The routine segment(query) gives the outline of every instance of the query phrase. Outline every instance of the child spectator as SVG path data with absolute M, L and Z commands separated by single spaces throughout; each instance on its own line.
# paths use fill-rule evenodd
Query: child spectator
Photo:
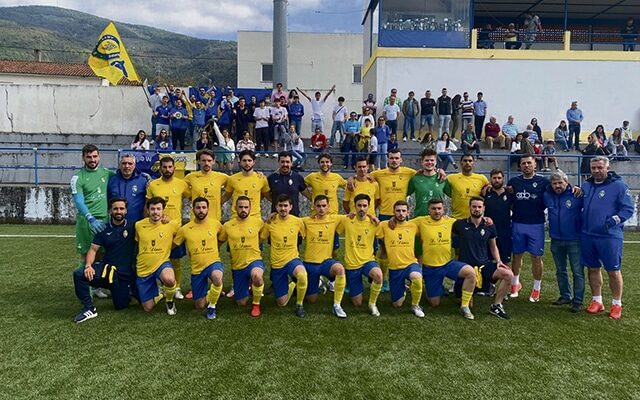
M 376 135 L 371 135 L 368 144 L 369 162 L 369 166 L 371 170 L 375 170 L 378 163 L 378 141 Z M 636 148 L 640 148 L 640 146 Z
M 372 119 L 364 119 L 364 124 L 361 128 L 360 132 L 357 136 L 357 143 L 356 148 L 358 152 L 368 154 L 369 152 L 369 143 L 372 135 L 371 134 L 373 123 Z
M 298 135 L 294 135 L 292 141 L 292 145 L 291 152 L 294 159 L 294 168 L 300 171 L 304 171 L 304 164 L 306 160 L 306 156 L 304 148 L 304 143 L 302 139 Z
M 390 151 L 398 149 L 399 145 L 398 140 L 397 142 L 397 137 L 396 133 L 391 133 L 388 143 L 388 149 L 389 153 Z
M 150 146 L 149 140 L 146 137 L 146 132 L 143 130 L 139 130 L 131 144 L 131 149 L 133 150 L 144 151 L 149 150 Z
M 553 139 L 549 139 L 546 144 L 542 151 L 544 167 L 543 171 L 550 172 L 549 165 L 549 161 L 553 162 L 554 166 L 557 171 L 558 165 L 557 157 L 555 157 L 556 152 L 555 147 L 555 143 Z
M 311 138 L 311 145 L 312 151 L 316 153 L 320 153 L 324 152 L 327 146 L 327 139 L 320 127 L 316 127 L 314 135 Z
M 243 139 L 238 142 L 236 146 L 236 150 L 239 152 L 246 150 L 255 151 L 255 143 L 251 140 L 251 136 L 249 132 L 246 130 L 243 134 Z

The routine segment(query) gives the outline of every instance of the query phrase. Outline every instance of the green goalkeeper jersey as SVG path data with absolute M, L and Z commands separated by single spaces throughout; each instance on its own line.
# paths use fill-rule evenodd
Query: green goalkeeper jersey
M 107 185 L 110 177 L 115 173 L 106 168 L 99 167 L 94 170 L 89 170 L 85 166 L 74 174 L 71 181 L 71 190 L 73 195 L 78 193 L 83 195 L 85 204 L 92 215 L 99 219 L 106 219 L 108 215 Z
M 430 176 L 426 176 L 421 174 L 417 174 L 411 178 L 408 188 L 408 195 L 415 193 L 416 204 L 415 205 L 414 216 L 424 216 L 428 215 L 428 201 L 434 198 L 443 199 L 443 191 L 445 184 L 444 182 L 440 182 L 437 174 Z

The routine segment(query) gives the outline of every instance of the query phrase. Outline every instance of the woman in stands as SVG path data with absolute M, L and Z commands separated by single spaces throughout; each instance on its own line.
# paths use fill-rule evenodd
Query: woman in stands
M 615 128 L 612 134 L 609 138 L 608 143 L 610 144 L 612 151 L 612 156 L 617 160 L 628 160 L 628 153 L 626 147 L 624 146 L 624 142 L 621 129 L 619 128 Z
M 235 145 L 233 140 L 230 136 L 228 129 L 224 128 L 226 129 L 222 129 L 222 133 L 223 139 L 220 144 L 221 155 L 220 162 L 220 169 L 226 171 L 230 176 L 232 173 L 232 163 L 235 157 Z
M 436 151 L 441 162 L 440 166 L 445 172 L 450 162 L 456 170 L 458 167 L 451 153 L 457 150 L 457 147 L 453 141 L 449 139 L 449 135 L 446 131 L 442 133 L 440 140 L 437 141 L 436 146 Z
M 556 143 L 560 143 L 563 147 L 563 152 L 569 152 L 570 149 L 568 141 L 569 135 L 568 128 L 566 123 L 563 119 L 555 130 L 554 137 Z
M 209 137 L 208 131 L 205 130 L 201 131 L 200 136 L 196 143 L 196 149 L 199 150 L 206 149 L 213 150 L 213 144 Z
M 535 117 L 531 119 L 530 123 L 532 127 L 532 130 L 536 132 L 539 140 L 542 142 L 544 142 L 543 136 L 542 135 L 542 131 L 539 125 L 538 126 L 538 121 Z
M 131 144 L 131 149 L 134 150 L 142 151 L 149 150 L 150 146 L 149 140 L 146 137 L 146 132 L 143 130 L 139 130 Z
M 594 156 L 599 155 L 605 155 L 605 152 L 594 132 L 587 137 L 588 144 L 581 152 L 585 157 L 582 158 L 581 165 L 581 174 L 583 175 L 583 179 L 587 179 L 591 176 L 590 165 L 590 161 Z M 602 125 L 597 126 L 602 128 Z
M 172 151 L 173 149 L 171 140 L 169 135 L 166 129 L 161 129 L 161 130 L 158 135 L 155 142 L 155 150 L 161 152 L 168 151 Z
M 511 155 L 510 160 L 510 164 L 515 164 L 519 167 L 522 151 L 523 134 L 519 132 L 511 143 L 511 147 L 510 152 Z

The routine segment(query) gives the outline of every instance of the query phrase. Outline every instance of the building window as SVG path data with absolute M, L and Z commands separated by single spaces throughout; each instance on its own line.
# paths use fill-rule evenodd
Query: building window
M 261 67 L 261 81 L 264 82 L 272 82 L 273 80 L 273 64 L 262 64 Z
M 362 65 L 353 65 L 353 83 L 357 83 L 358 84 L 362 83 Z

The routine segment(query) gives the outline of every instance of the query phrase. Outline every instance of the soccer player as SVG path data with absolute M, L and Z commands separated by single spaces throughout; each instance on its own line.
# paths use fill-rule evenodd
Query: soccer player
M 492 282 L 496 282 L 496 290 L 494 302 L 490 307 L 489 313 L 501 319 L 509 319 L 509 315 L 505 311 L 502 303 L 509 290 L 513 274 L 509 267 L 502 262 L 496 243 L 496 225 L 487 225 L 484 218 L 485 203 L 483 197 L 472 197 L 469 202 L 470 212 L 470 218 L 458 220 L 453 224 L 452 233 L 459 238 L 459 261 L 474 267 L 476 286 L 485 292 L 489 292 L 489 287 Z M 489 253 L 489 249 L 491 253 L 492 262 Z
M 270 241 L 271 273 L 270 279 L 272 283 L 277 306 L 285 307 L 296 289 L 296 305 L 295 312 L 297 317 L 304 317 L 305 313 L 303 303 L 308 284 L 307 273 L 303 264 L 299 257 L 298 246 L 298 237 L 305 237 L 305 226 L 301 219 L 291 214 L 292 206 L 292 200 L 285 194 L 281 194 L 276 201 L 277 217 L 268 220 L 261 230 L 260 239 Z M 295 282 L 288 283 L 290 276 Z
M 366 157 L 359 157 L 356 161 L 356 173 L 354 181 L 355 185 L 352 189 L 347 188 L 345 189 L 344 198 L 342 202 L 345 213 L 356 212 L 355 203 L 355 197 L 361 194 L 365 194 L 373 201 L 374 211 L 380 206 L 380 193 L 379 184 L 374 180 L 369 179 L 368 174 L 368 161 Z
M 177 311 L 174 301 L 175 294 L 177 287 L 175 273 L 169 260 L 173 239 L 180 226 L 180 222 L 174 219 L 165 224 L 161 223 L 167 202 L 161 197 L 154 196 L 147 201 L 147 212 L 149 217 L 137 222 L 135 226 L 135 238 L 138 245 L 138 251 L 136 265 L 136 284 L 142 306 L 146 312 L 152 311 L 155 306 L 158 296 L 158 287 L 157 280 L 162 281 L 166 302 L 166 307 L 168 315 L 175 315 Z
M 241 171 L 229 177 L 228 184 L 222 202 L 223 204 L 232 197 L 232 202 L 236 207 L 232 207 L 232 217 L 236 217 L 237 203 L 238 199 L 243 196 L 249 198 L 251 203 L 250 209 L 251 217 L 256 217 L 260 218 L 261 214 L 261 205 L 260 207 L 261 197 L 269 198 L 269 184 L 266 177 L 262 174 L 254 170 L 255 160 L 255 153 L 249 150 L 245 150 L 239 153 L 239 160 Z
M 581 185 L 584 193 L 584 204 L 582 216 L 583 221 L 581 239 L 582 264 L 588 267 L 588 276 L 592 294 L 592 301 L 587 309 L 587 313 L 594 314 L 601 313 L 604 309 L 602 297 L 602 283 L 601 266 L 607 271 L 612 295 L 612 304 L 609 314 L 610 318 L 616 320 L 621 319 L 622 305 L 623 280 L 621 272 L 621 267 L 623 247 L 623 223 L 633 216 L 634 202 L 629 191 L 628 187 L 620 177 L 609 169 L 609 160 L 602 156 L 597 156 L 590 160 L 591 177 Z
M 251 200 L 246 196 L 239 196 L 235 201 L 234 216 L 224 224 L 219 235 L 219 242 L 227 241 L 230 248 L 233 279 L 233 288 L 237 305 L 246 306 L 249 300 L 249 284 L 252 289 L 252 306 L 250 312 L 251 317 L 259 317 L 261 313 L 260 303 L 264 288 L 263 276 L 265 267 L 259 246 L 260 238 L 260 232 L 264 224 L 259 217 L 251 216 Z
M 209 201 L 204 197 L 196 197 L 192 204 L 194 219 L 180 228 L 173 240 L 174 246 L 179 246 L 186 242 L 191 268 L 191 284 L 194 302 L 196 309 L 201 310 L 207 307 L 206 318 L 210 320 L 217 318 L 216 305 L 222 291 L 222 283 L 224 267 L 219 255 L 218 244 L 218 237 L 223 225 L 214 217 L 209 217 Z M 207 285 L 211 280 L 211 286 Z
M 470 198 L 476 196 L 480 196 L 483 189 L 489 185 L 489 181 L 484 175 L 473 172 L 474 164 L 474 159 L 472 155 L 463 155 L 460 160 L 461 168 L 461 172 L 449 175 L 446 180 L 446 183 L 443 190 L 445 194 L 451 198 L 452 217 L 456 219 L 463 219 L 470 217 L 468 203 Z
M 423 251 L 422 266 L 422 275 L 426 283 L 427 301 L 433 307 L 439 306 L 441 298 L 444 294 L 443 283 L 445 277 L 454 280 L 463 279 L 460 313 L 466 318 L 472 320 L 474 317 L 469 307 L 475 286 L 475 273 L 472 267 L 463 262 L 452 259 L 452 227 L 456 220 L 445 215 L 443 199 L 434 198 L 429 201 L 429 216 L 415 218 L 413 221 L 418 228 Z
M 422 173 L 414 175 L 409 182 L 407 194 L 409 196 L 415 193 L 415 204 L 414 217 L 425 216 L 429 214 L 428 205 L 429 201 L 434 198 L 444 199 L 444 189 L 445 183 L 441 180 L 436 168 L 437 158 L 437 153 L 431 149 L 425 149 L 420 155 L 422 169 Z
M 278 199 L 281 194 L 285 194 L 291 199 L 292 205 L 291 214 L 298 217 L 300 216 L 299 201 L 299 193 L 304 192 L 307 187 L 302 176 L 297 172 L 292 170 L 292 154 L 286 150 L 278 154 L 278 170 L 267 177 L 271 194 L 271 200 Z M 272 201 L 271 212 L 276 212 L 277 202 Z
M 177 222 L 179 226 L 182 224 L 182 210 L 183 206 L 182 201 L 183 198 L 190 198 L 189 186 L 181 179 L 174 177 L 175 169 L 175 163 L 172 157 L 165 156 L 159 160 L 161 177 L 154 180 L 149 183 L 146 196 L 148 200 L 154 197 L 159 197 L 165 199 L 164 213 L 169 220 Z M 179 300 L 185 298 L 181 290 L 181 286 L 183 271 L 181 260 L 186 254 L 186 250 L 184 246 L 180 246 L 171 250 L 170 259 L 177 284 L 177 288 L 175 294 L 175 298 Z
M 113 176 L 111 176 L 108 182 L 108 197 L 109 201 L 115 198 L 123 198 L 127 200 L 127 209 L 126 218 L 132 225 L 143 218 L 146 200 L 146 190 L 151 178 L 148 174 L 140 172 L 136 167 L 136 160 L 134 155 L 130 154 L 126 154 L 120 157 L 119 168 Z
M 332 257 L 337 226 L 344 217 L 334 214 L 329 215 L 329 198 L 322 194 L 314 197 L 314 212 L 312 216 L 303 218 L 306 232 L 305 251 L 303 260 L 308 277 L 307 300 L 314 304 L 317 300 L 321 275 L 331 280 L 335 280 L 334 287 L 334 295 L 333 312 L 339 319 L 348 317 L 341 305 L 346 285 L 345 269 L 343 265 Z
M 90 292 L 90 287 L 102 287 L 110 290 L 114 308 L 118 310 L 126 308 L 130 303 L 131 292 L 135 292 L 135 275 L 132 268 L 134 261 L 134 224 L 126 220 L 127 208 L 127 201 L 123 198 L 115 198 L 110 201 L 110 220 L 103 231 L 96 234 L 87 253 L 84 267 L 76 269 L 73 273 L 73 278 L 76 295 L 83 305 L 83 309 L 74 319 L 77 324 L 98 316 Z M 105 250 L 102 261 L 96 261 L 96 256 L 101 247 Z
M 108 215 L 107 192 L 107 186 L 109 179 L 114 173 L 107 168 L 99 167 L 100 157 L 99 149 L 94 144 L 87 144 L 82 149 L 82 155 L 84 166 L 74 174 L 70 183 L 73 200 L 77 210 L 76 223 L 76 250 L 79 256 L 78 268 L 83 268 L 86 264 L 86 255 L 91 245 L 94 235 L 104 230 L 106 226 L 105 221 Z M 95 295 L 101 298 L 105 298 L 109 296 L 100 290 L 96 290 Z
M 405 298 L 405 280 L 411 280 L 411 311 L 415 316 L 423 319 L 425 315 L 420 304 L 423 288 L 423 280 L 421 271 L 414 253 L 415 240 L 418 233 L 418 227 L 415 222 L 408 220 L 409 214 L 407 201 L 399 200 L 394 205 L 394 215 L 391 220 L 381 222 L 376 231 L 376 237 L 385 240 L 381 245 L 385 247 L 389 262 L 389 275 L 391 298 L 394 307 L 398 308 L 403 305 Z M 389 226 L 392 220 L 393 226 Z
M 337 228 L 339 233 L 344 234 L 345 240 L 345 249 L 344 262 L 346 270 L 346 281 L 350 296 L 354 305 L 361 306 L 363 298 L 363 286 L 362 277 L 369 279 L 371 283 L 368 307 L 371 315 L 376 317 L 381 316 L 376 303 L 382 287 L 383 277 L 382 271 L 375 260 L 374 245 L 377 226 L 368 216 L 371 197 L 364 193 L 356 194 L 354 200 L 356 217 L 352 219 L 342 219 Z
M 222 190 L 228 185 L 229 176 L 221 172 L 213 171 L 213 166 L 215 162 L 215 156 L 212 150 L 206 149 L 196 152 L 196 158 L 201 170 L 192 172 L 185 176 L 184 181 L 188 185 L 192 201 L 199 197 L 205 197 L 208 201 L 208 218 L 216 219 L 218 221 L 222 221 Z M 192 209 L 192 220 L 194 220 L 194 214 Z
M 346 186 L 346 181 L 339 174 L 331 172 L 332 166 L 332 158 L 330 154 L 326 153 L 322 153 L 318 159 L 320 171 L 311 173 L 306 176 L 304 181 L 307 186 L 307 193 L 304 195 L 310 199 L 314 199 L 319 195 L 323 195 L 327 197 L 329 201 L 329 205 L 328 214 L 339 214 L 338 188 Z
M 500 258 L 502 262 L 507 263 L 511 262 L 512 246 L 512 233 L 511 210 L 514 199 L 514 195 L 506 190 L 503 171 L 499 169 L 493 169 L 490 173 L 490 183 L 491 187 L 487 190 L 484 197 L 485 201 L 485 210 L 484 214 L 492 220 L 495 226 L 497 233 L 496 243 L 500 253 Z

